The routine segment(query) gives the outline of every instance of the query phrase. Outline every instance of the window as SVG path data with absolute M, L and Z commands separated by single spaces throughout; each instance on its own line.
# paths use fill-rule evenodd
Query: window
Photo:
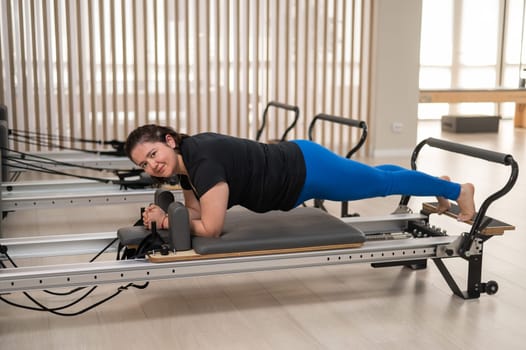
M 520 75 L 524 5 L 524 0 L 423 0 L 420 64 L 420 89 L 505 88 L 518 88 Z M 421 103 L 418 112 L 420 119 L 435 119 L 447 114 L 497 114 L 510 119 L 514 113 L 514 103 L 460 103 L 456 104 L 438 103 L 429 104 Z

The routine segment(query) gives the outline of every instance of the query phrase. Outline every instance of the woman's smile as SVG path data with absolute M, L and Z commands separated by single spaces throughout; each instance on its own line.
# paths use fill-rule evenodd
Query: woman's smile
M 160 163 L 156 166 L 155 170 L 156 174 L 158 174 L 159 177 L 169 177 L 173 175 L 171 171 L 167 170 L 169 169 L 168 165 L 164 163 Z M 168 171 L 168 174 L 167 172 Z

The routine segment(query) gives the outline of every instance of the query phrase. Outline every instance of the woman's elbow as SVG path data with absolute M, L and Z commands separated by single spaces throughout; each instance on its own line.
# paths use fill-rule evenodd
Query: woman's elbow
M 209 238 L 219 238 L 221 234 L 221 232 L 211 231 L 204 231 L 202 232 L 196 232 L 196 236 L 204 237 Z
M 216 227 L 218 228 L 211 227 L 207 227 L 201 223 L 197 223 L 194 227 L 194 233 L 196 236 L 212 238 L 219 238 L 222 232 L 222 227 Z
M 218 231 L 213 231 L 209 233 L 208 237 L 213 238 L 219 238 L 221 236 L 221 232 L 220 230 Z

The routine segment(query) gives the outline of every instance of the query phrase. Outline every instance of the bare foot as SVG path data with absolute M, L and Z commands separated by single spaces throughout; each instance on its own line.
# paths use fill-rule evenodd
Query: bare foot
M 475 214 L 474 192 L 475 190 L 474 185 L 470 183 L 466 183 L 461 185 L 461 189 L 460 194 L 456 201 L 457 201 L 460 211 L 458 218 L 459 221 L 468 221 L 472 219 Z
M 438 202 L 437 211 L 438 214 L 442 214 L 449 210 L 451 207 L 451 205 L 448 199 L 444 197 L 438 196 L 436 197 Z M 450 178 L 451 177 L 443 175 L 445 176 L 440 176 L 441 179 L 446 181 L 450 181 Z

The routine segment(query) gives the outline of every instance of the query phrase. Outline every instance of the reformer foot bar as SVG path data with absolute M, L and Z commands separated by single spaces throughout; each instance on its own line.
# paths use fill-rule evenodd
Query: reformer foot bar
M 0 294 L 58 287 L 66 287 L 147 281 L 188 277 L 329 265 L 360 263 L 369 263 L 376 267 L 395 266 L 425 267 L 428 259 L 433 260 L 455 295 L 465 299 L 478 298 L 481 293 L 493 294 L 499 289 L 495 281 L 481 282 L 483 245 L 489 238 L 515 228 L 485 215 L 490 204 L 510 191 L 517 179 L 518 167 L 512 156 L 435 139 L 427 139 L 417 146 L 412 156 L 415 161 L 421 148 L 426 145 L 510 166 L 511 174 L 504 187 L 490 196 L 483 202 L 473 220 L 470 231 L 452 236 L 430 225 L 430 215 L 434 212 L 435 204 L 426 204 L 419 214 L 398 211 L 388 215 L 368 218 L 364 217 L 338 218 L 314 208 L 297 208 L 289 212 L 257 214 L 241 210 L 230 210 L 227 216 L 224 234 L 218 239 L 190 237 L 187 212 L 182 204 L 174 202 L 167 206 L 170 230 L 159 230 L 162 245 L 154 251 L 148 251 L 145 257 L 125 260 L 0 269 Z M 467 288 L 463 292 L 448 270 L 443 259 L 460 258 L 468 262 Z M 116 237 L 131 251 L 150 234 L 143 227 L 121 228 Z M 35 255 L 20 242 L 0 240 L 0 255 L 9 253 L 10 257 Z M 109 236 L 102 239 L 101 244 L 112 244 L 116 236 Z M 400 205 L 406 205 L 409 198 L 403 196 Z M 454 205 L 449 216 L 454 216 L 457 209 Z

